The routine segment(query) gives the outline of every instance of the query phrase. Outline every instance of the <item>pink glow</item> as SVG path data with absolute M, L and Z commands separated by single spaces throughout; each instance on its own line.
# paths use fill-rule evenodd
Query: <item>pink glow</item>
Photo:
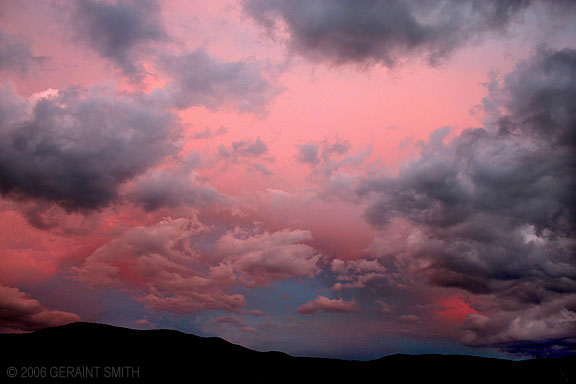
M 462 324 L 470 314 L 478 314 L 478 312 L 471 307 L 469 303 L 464 300 L 460 297 L 456 296 L 448 296 L 439 300 L 437 304 L 439 308 L 435 314 L 441 321 L 445 321 L 451 323 Z

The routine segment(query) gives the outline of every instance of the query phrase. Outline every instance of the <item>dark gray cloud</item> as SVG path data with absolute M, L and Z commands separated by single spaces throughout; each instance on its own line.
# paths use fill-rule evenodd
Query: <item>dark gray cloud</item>
M 466 342 L 472 345 L 491 345 L 524 353 L 517 342 L 541 343 L 546 338 L 557 340 L 568 337 L 576 328 L 576 312 L 573 304 L 576 293 L 576 263 L 574 257 L 576 250 L 576 201 L 573 195 L 576 185 L 576 50 L 541 51 L 536 57 L 521 64 L 506 79 L 493 106 L 501 112 L 485 128 L 469 129 L 447 141 L 451 129 L 443 128 L 433 133 L 427 143 L 423 144 L 421 157 L 406 167 L 395 177 L 382 177 L 368 180 L 360 192 L 373 196 L 373 204 L 366 210 L 366 218 L 375 227 L 385 229 L 396 219 L 408 220 L 418 231 L 418 237 L 412 239 L 411 257 L 422 264 L 421 272 L 435 285 L 459 288 L 486 298 L 492 304 L 481 312 L 490 316 L 485 319 L 478 317 L 468 324 L 469 333 Z M 511 327 L 522 323 L 526 329 L 523 335 L 511 333 Z M 560 317 L 564 321 L 561 327 L 554 325 Z M 567 348 L 565 339 L 558 347 Z
M 258 62 L 252 61 L 240 61 L 226 62 L 217 59 L 201 49 L 189 53 L 175 56 L 165 56 L 159 60 L 160 66 L 166 75 L 170 77 L 171 81 L 164 89 L 158 90 L 154 93 L 155 97 L 168 103 L 179 109 L 185 109 L 192 106 L 202 106 L 214 110 L 224 106 L 230 106 L 244 112 L 252 112 L 260 110 L 268 104 L 272 98 L 282 90 L 270 82 L 263 74 Z
M 70 21 L 77 39 L 105 58 L 110 60 L 127 75 L 138 76 L 144 70 L 138 62 L 140 55 L 154 43 L 168 39 L 161 21 L 161 9 L 156 0 L 127 0 L 112 2 L 105 2 L 89 0 L 78 0 L 73 4 Z M 63 4 L 67 8 L 70 4 Z
M 480 347 L 497 347 L 508 353 L 536 356 L 556 356 L 576 353 L 576 321 L 575 317 L 576 309 L 576 295 L 557 296 L 539 305 L 534 305 L 522 310 L 513 310 L 488 312 L 490 316 L 474 314 L 469 317 L 464 324 L 465 331 L 462 341 L 468 345 Z
M 220 145 L 218 149 L 218 156 L 222 158 L 236 161 L 242 158 L 259 158 L 268 153 L 268 147 L 266 143 L 259 138 L 254 139 L 249 139 L 236 141 L 232 142 L 230 149 L 223 145 Z
M 46 59 L 43 57 L 35 55 L 30 47 L 21 38 L 7 33 L 0 29 L 0 72 L 5 71 L 9 71 L 21 74 L 25 74 L 31 69 L 41 64 Z
M 464 44 L 489 33 L 505 31 L 508 25 L 522 14 L 525 9 L 536 0 L 443 0 L 435 1 L 401 0 L 243 0 L 244 11 L 273 35 L 278 28 L 286 27 L 289 35 L 287 43 L 291 50 L 306 57 L 338 64 L 347 63 L 381 63 L 389 67 L 409 57 L 420 57 L 435 65 Z M 555 6 L 569 6 L 569 1 L 554 1 Z
M 247 141 L 243 140 L 234 142 L 232 143 L 232 147 L 235 154 L 239 156 L 255 157 L 259 157 L 265 154 L 268 150 L 267 144 L 258 138 L 253 141 Z
M 11 197 L 36 199 L 57 204 L 68 210 L 86 210 L 104 207 L 116 199 L 120 185 L 150 168 L 175 149 L 173 144 L 178 127 L 178 122 L 174 115 L 149 103 L 136 99 L 119 97 L 105 90 L 64 89 L 54 96 L 40 99 L 35 102 L 20 98 L 12 89 L 5 87 L 0 90 L 0 193 Z
M 301 162 L 306 163 L 313 165 L 319 160 L 319 146 L 314 143 L 306 143 L 297 146 L 297 160 Z

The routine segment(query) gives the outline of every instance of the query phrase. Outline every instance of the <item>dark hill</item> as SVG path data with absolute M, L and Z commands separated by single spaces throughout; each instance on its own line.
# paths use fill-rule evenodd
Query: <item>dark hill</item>
M 135 330 L 94 323 L 74 323 L 64 326 L 45 329 L 25 334 L 0 334 L 0 347 L 3 356 L 0 360 L 0 383 L 137 383 L 226 382 L 273 383 L 287 379 L 305 383 L 318 380 L 324 383 L 348 383 L 365 381 L 387 383 L 570 383 L 576 380 L 574 369 L 576 362 L 575 356 L 553 359 L 539 359 L 519 362 L 458 355 L 394 355 L 367 362 L 330 359 L 292 357 L 281 352 L 259 352 L 233 344 L 219 338 L 206 338 L 171 330 Z

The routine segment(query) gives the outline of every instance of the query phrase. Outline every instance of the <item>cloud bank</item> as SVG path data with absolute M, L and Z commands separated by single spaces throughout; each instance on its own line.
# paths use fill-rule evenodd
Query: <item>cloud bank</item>
M 81 319 L 77 314 L 61 311 L 48 309 L 37 300 L 16 288 L 0 285 L 0 329 L 12 331 L 34 331 L 39 329 L 67 324 L 73 322 L 81 321 Z
M 359 2 L 354 0 L 243 0 L 244 10 L 250 17 L 272 34 L 287 35 L 286 42 L 291 51 L 312 59 L 336 64 L 355 63 L 380 63 L 389 67 L 393 66 L 409 57 L 420 57 L 432 64 L 437 64 L 463 45 L 489 32 L 501 32 L 531 4 L 531 0 L 483 0 L 448 0 L 429 2 L 410 0 L 367 0 Z
M 368 179 L 362 192 L 373 195 L 373 202 L 366 211 L 366 219 L 375 227 L 386 231 L 396 219 L 406 220 L 415 228 L 405 244 L 404 254 L 418 263 L 411 266 L 433 285 L 460 289 L 482 298 L 476 309 L 485 314 L 472 316 L 465 325 L 467 344 L 477 346 L 497 346 L 505 349 L 529 353 L 531 343 L 553 343 L 561 351 L 575 351 L 573 334 L 576 327 L 575 301 L 576 296 L 575 233 L 576 203 L 571 193 L 576 187 L 576 142 L 575 138 L 576 50 L 556 51 L 543 51 L 537 56 L 520 64 L 507 78 L 499 91 L 499 112 L 485 128 L 468 129 L 449 139 L 450 128 L 438 129 L 423 146 L 421 157 L 402 169 L 398 176 Z

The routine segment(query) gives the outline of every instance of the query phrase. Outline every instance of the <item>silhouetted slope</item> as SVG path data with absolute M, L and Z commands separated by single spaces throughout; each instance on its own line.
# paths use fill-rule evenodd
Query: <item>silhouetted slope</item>
M 273 383 L 284 380 L 296 380 L 304 383 L 317 380 L 328 383 L 371 381 L 390 383 L 561 383 L 574 381 L 574 357 L 525 361 L 521 362 L 465 356 L 433 355 L 394 355 L 367 362 L 312 358 L 296 358 L 280 352 L 259 352 L 227 342 L 219 338 L 205 338 L 170 330 L 135 330 L 94 323 L 75 323 L 64 326 L 46 329 L 27 334 L 0 334 L 0 347 L 4 356 L 0 364 L 0 382 L 27 383 L 37 382 L 48 383 L 169 383 L 214 381 L 223 382 L 230 380 L 263 383 Z M 33 378 L 22 378 L 25 373 Z M 15 372 L 16 378 L 7 377 Z

